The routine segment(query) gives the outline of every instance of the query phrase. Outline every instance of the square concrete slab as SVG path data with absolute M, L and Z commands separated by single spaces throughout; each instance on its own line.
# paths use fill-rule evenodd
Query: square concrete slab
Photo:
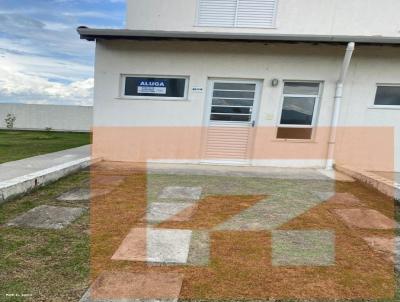
M 195 204 L 185 203 L 168 203 L 164 202 L 160 203 L 157 202 L 149 204 L 147 211 L 146 220 L 149 222 L 162 222 L 167 220 L 172 221 L 188 221 L 193 214 L 195 210 L 196 206 Z
M 95 280 L 90 288 L 81 299 L 80 302 L 155 302 L 177 302 L 180 294 L 184 275 L 176 273 L 140 273 L 118 272 L 109 272 L 101 275 Z
M 390 261 L 394 262 L 395 267 L 397 271 L 400 271 L 400 237 L 389 238 L 385 237 L 373 236 L 371 237 L 365 237 L 363 238 L 372 249 L 379 253 L 381 253 L 384 258 Z
M 341 219 L 346 225 L 363 229 L 393 229 L 397 228 L 397 223 L 393 220 L 387 217 L 379 212 L 375 210 L 367 209 L 335 209 L 334 211 Z
M 159 199 L 176 199 L 195 200 L 199 200 L 201 196 L 202 191 L 202 187 L 186 187 L 174 186 L 170 186 L 164 188 L 159 195 Z
M 208 231 L 193 231 L 191 241 L 188 259 L 187 264 L 197 266 L 205 266 L 209 264 L 210 254 L 210 239 Z
M 329 266 L 334 264 L 335 260 L 335 240 L 334 233 L 329 231 L 272 231 L 272 266 Z
M 192 232 L 193 231 L 188 230 L 166 229 L 149 229 L 147 240 L 148 262 L 158 263 L 183 264 L 187 263 Z
M 116 252 L 112 257 L 112 260 L 119 260 L 140 261 L 153 263 L 170 264 L 184 264 L 187 262 L 191 238 L 192 231 L 188 230 L 168 229 L 134 228 L 126 237 Z
M 147 261 L 147 228 L 133 228 L 128 234 L 122 242 L 118 249 L 114 254 L 111 259 L 114 260 L 143 261 L 143 262 Z
M 373 236 L 369 237 L 363 237 L 363 238 L 370 247 L 375 251 L 379 253 L 386 259 L 393 262 L 395 261 L 396 252 L 395 243 L 395 238 L 382 237 L 378 236 Z
M 111 190 L 107 189 L 93 189 L 78 188 L 74 189 L 64 193 L 57 198 L 57 200 L 62 201 L 88 201 L 91 199 L 96 197 L 105 195 L 111 192 Z
M 61 207 L 42 205 L 31 210 L 13 219 L 6 224 L 6 226 L 29 227 L 35 228 L 50 229 L 61 229 L 67 226 L 80 216 L 86 209 L 81 208 Z

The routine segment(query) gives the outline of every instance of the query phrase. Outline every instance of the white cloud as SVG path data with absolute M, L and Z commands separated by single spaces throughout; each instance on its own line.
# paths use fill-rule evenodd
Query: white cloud
M 0 99 L 4 102 L 19 102 L 30 103 L 53 104 L 86 105 L 91 105 L 93 101 L 93 87 L 94 81 L 92 77 L 92 67 L 75 63 L 32 55 L 19 56 L 8 53 L 4 56 L 0 57 Z
M 123 0 L 39 0 L 35 1 L 23 0 L 19 1 L 5 0 L 0 9 L 0 102 L 48 103 L 90 105 L 93 97 L 93 64 L 95 43 L 80 40 L 75 28 L 79 25 L 84 24 L 95 27 L 116 27 L 123 24 Z
M 93 93 L 93 69 L 92 60 L 94 44 L 79 40 L 78 34 L 67 24 L 60 22 L 38 21 L 27 16 L 11 14 L 0 14 L 0 25 L 4 28 L 8 28 L 12 36 L 0 35 L 0 102 L 14 102 L 83 105 L 91 105 Z
M 0 67 L 0 99 L 11 102 L 38 103 L 53 104 L 84 105 L 92 105 L 93 95 L 93 89 L 94 81 L 92 77 L 84 80 L 80 80 L 69 83 L 52 82 L 45 78 L 42 78 L 36 75 L 29 75 L 19 72 L 10 72 Z
M 77 81 L 86 78 L 93 77 L 93 66 L 68 59 L 61 59 L 38 55 L 34 54 L 24 53 L 23 54 L 17 53 L 16 54 L 0 49 L 0 68 L 9 72 L 18 72 L 30 75 L 36 75 L 40 77 L 60 80 L 65 81 Z M 1 46 L 1 39 L 0 41 L 0 48 Z

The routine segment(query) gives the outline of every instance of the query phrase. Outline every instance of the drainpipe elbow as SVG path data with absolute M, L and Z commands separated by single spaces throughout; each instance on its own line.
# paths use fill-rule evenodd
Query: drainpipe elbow
M 354 51 L 355 47 L 355 42 L 349 42 L 347 46 L 347 50 L 350 51 Z

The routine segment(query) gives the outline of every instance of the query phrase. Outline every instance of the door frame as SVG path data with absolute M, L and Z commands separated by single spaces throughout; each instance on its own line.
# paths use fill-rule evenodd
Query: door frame
M 203 120 L 203 129 L 201 153 L 201 158 L 200 163 L 213 164 L 238 165 L 252 166 L 252 159 L 254 148 L 254 139 L 256 134 L 255 130 L 258 124 L 261 104 L 263 85 L 263 79 L 234 78 L 210 77 L 207 80 L 207 87 Z M 205 156 L 207 149 L 207 130 L 210 125 L 210 119 L 212 103 L 213 88 L 215 82 L 230 83 L 252 84 L 256 85 L 254 100 L 252 111 L 252 117 L 249 126 L 251 130 L 249 139 L 247 152 L 249 159 L 242 162 L 236 161 L 214 161 L 203 158 Z M 236 124 L 243 124 L 243 122 L 226 122 L 226 124 L 232 123 L 233 127 Z M 254 122 L 254 126 L 251 126 L 252 122 Z

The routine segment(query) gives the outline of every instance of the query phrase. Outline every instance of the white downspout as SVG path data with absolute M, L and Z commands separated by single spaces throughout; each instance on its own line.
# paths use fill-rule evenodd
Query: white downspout
M 326 168 L 328 170 L 332 170 L 334 165 L 334 158 L 336 139 L 337 127 L 338 127 L 341 109 L 341 106 L 343 98 L 343 88 L 345 80 L 349 67 L 355 46 L 355 42 L 350 42 L 347 46 L 346 52 L 344 57 L 340 74 L 339 78 L 336 84 L 336 87 L 334 101 L 334 105 L 331 123 L 329 140 L 328 145 L 328 150 Z

